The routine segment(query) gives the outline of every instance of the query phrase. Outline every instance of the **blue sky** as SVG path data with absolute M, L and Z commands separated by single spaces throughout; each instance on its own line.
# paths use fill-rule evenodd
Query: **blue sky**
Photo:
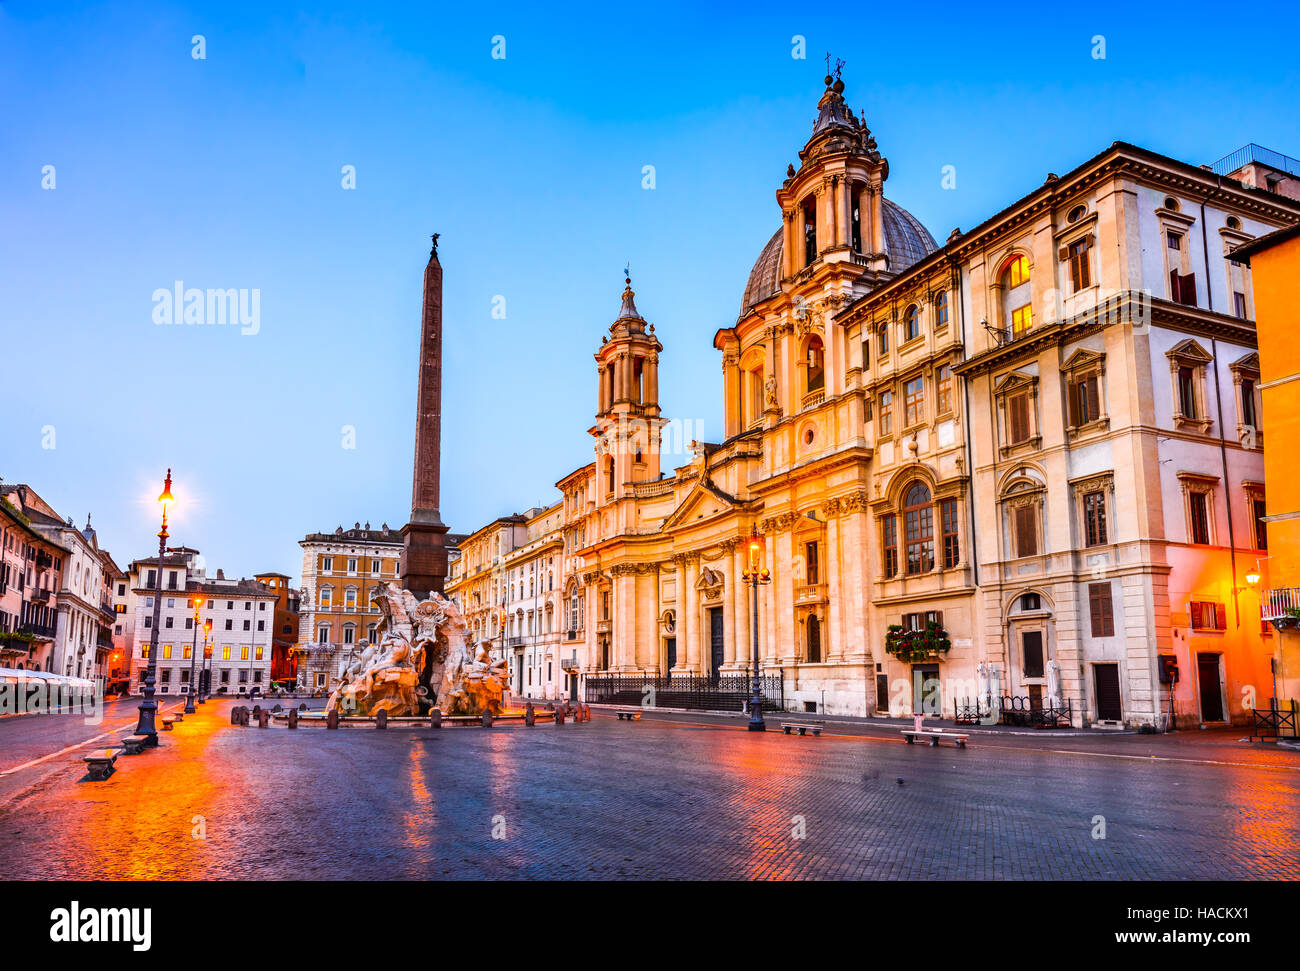
M 456 532 L 554 498 L 554 481 L 589 460 L 595 381 L 593 353 L 618 308 L 624 262 L 631 261 L 638 305 L 663 342 L 661 397 L 668 416 L 701 422 L 707 439 L 721 437 L 721 373 L 711 334 L 733 322 L 750 264 L 780 221 L 773 194 L 811 130 L 827 51 L 845 61 L 846 97 L 865 116 L 892 168 L 885 193 L 918 216 L 937 239 L 975 223 L 1120 138 L 1200 165 L 1251 141 L 1300 156 L 1294 12 L 1243 16 L 1219 5 L 1090 5 L 998 20 L 989 6 L 604 4 L 556 12 L 541 5 L 366 4 L 363 8 L 261 4 L 46 4 L 0 1 L 0 415 L 0 477 L 31 485 L 80 524 L 90 510 L 102 541 L 122 563 L 151 552 L 162 472 L 173 467 L 178 498 L 172 540 L 202 549 L 212 569 L 299 573 L 301 536 L 361 520 L 400 526 L 408 513 L 421 283 L 430 232 L 440 232 L 445 281 L 443 518 Z M 259 330 L 155 325 L 152 294 L 180 279 L 188 287 L 260 290 Z M 942 166 L 956 166 L 957 189 L 940 188 Z M 342 189 L 342 166 L 356 166 L 356 189 Z M 791 57 L 793 36 L 806 37 L 807 59 Z M 642 166 L 655 166 L 656 188 L 642 188 Z M 193 35 L 204 36 L 206 59 L 192 58 Z M 1105 37 L 1106 59 L 1093 59 L 1094 35 Z M 492 58 L 494 35 L 505 37 L 505 59 Z M 54 165 L 55 189 L 41 188 L 45 165 Z M 505 297 L 506 319 L 491 316 L 495 296 Z

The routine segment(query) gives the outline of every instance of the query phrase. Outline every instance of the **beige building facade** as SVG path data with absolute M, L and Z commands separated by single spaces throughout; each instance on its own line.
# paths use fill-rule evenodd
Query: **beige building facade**
M 1262 436 L 1249 269 L 1225 258 L 1235 245 L 1300 219 L 1297 201 L 1121 142 L 1043 184 L 969 232 L 953 231 L 941 245 L 885 192 L 889 168 L 872 134 L 844 103 L 842 81 L 827 77 L 812 134 L 776 194 L 781 226 L 763 248 L 747 282 L 737 322 L 713 337 L 722 365 L 724 441 L 693 444 L 691 462 L 661 474 L 665 421 L 658 392 L 660 343 L 626 280 L 621 309 L 596 352 L 595 460 L 560 480 L 563 635 L 570 692 L 609 677 L 722 679 L 747 673 L 756 633 L 762 674 L 779 678 L 784 705 L 793 710 L 862 715 L 920 712 L 985 718 L 999 705 L 1077 725 L 1181 725 L 1246 719 L 1254 696 L 1267 697 L 1269 646 L 1250 569 L 1264 556 Z M 754 589 L 745 583 L 747 537 L 761 533 L 772 582 Z

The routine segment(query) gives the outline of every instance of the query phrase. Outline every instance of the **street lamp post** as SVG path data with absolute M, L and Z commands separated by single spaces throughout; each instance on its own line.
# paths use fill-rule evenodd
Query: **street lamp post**
M 170 469 L 168 469 L 163 492 L 157 497 L 162 506 L 162 522 L 159 534 L 159 549 L 157 569 L 155 573 L 153 615 L 148 662 L 146 666 L 137 726 L 135 734 L 143 737 L 144 745 L 155 748 L 158 744 L 155 716 L 158 705 L 155 698 L 155 683 L 161 610 L 162 575 L 168 539 L 167 518 L 168 505 L 175 500 L 170 491 L 171 483 Z
M 762 702 L 759 660 L 759 631 L 758 588 L 760 584 L 766 584 L 771 582 L 770 570 L 763 568 L 763 538 L 753 526 L 748 542 L 749 568 L 743 575 L 743 579 L 751 588 L 752 621 L 751 625 L 752 637 L 752 661 L 753 665 L 752 696 L 750 703 L 750 720 L 748 726 L 749 731 L 766 731 L 766 725 L 762 715 Z
M 184 714 L 195 714 L 195 696 L 197 685 L 195 676 L 197 660 L 197 636 L 200 624 L 199 612 L 204 602 L 202 597 L 194 597 L 193 640 L 191 654 L 191 662 L 190 677 Z
M 204 664 L 200 674 L 200 703 L 205 703 L 210 693 L 210 681 L 209 660 L 211 656 L 211 648 L 208 641 L 208 635 L 211 629 L 211 621 L 204 623 L 205 638 L 203 650 Z

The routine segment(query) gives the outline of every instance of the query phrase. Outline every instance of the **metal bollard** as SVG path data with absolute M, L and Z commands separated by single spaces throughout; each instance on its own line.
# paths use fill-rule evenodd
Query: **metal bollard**
M 525 711 L 525 725 L 532 728 L 535 724 L 535 710 L 531 701 L 527 703 Z
M 554 723 L 557 725 L 563 725 L 565 721 L 565 715 L 563 707 L 561 707 L 556 709 Z
M 270 718 L 270 713 L 264 709 L 258 712 L 258 727 L 264 729 L 268 727 Z
M 337 709 L 327 712 L 326 723 L 327 729 L 338 729 L 339 725 L 339 719 Z
M 487 728 L 491 728 L 493 724 L 493 718 L 490 711 L 484 711 L 482 715 L 482 727 Z
M 289 709 L 288 716 L 287 727 L 290 729 L 296 729 L 298 726 L 298 712 L 294 709 Z
M 436 729 L 440 729 L 442 725 L 442 714 L 439 708 L 435 708 L 430 711 L 429 717 L 430 721 L 430 728 Z
M 387 729 L 388 723 L 388 714 L 387 710 L 380 710 L 376 715 L 375 722 L 376 728 L 382 730 Z

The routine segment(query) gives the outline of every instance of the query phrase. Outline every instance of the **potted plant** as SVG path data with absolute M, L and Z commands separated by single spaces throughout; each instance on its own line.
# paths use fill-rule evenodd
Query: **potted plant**
M 886 631 L 885 649 L 887 653 L 898 658 L 902 663 L 913 663 L 933 659 L 951 650 L 951 642 L 944 628 L 935 621 L 928 621 L 924 629 L 908 629 L 898 625 L 890 625 Z

